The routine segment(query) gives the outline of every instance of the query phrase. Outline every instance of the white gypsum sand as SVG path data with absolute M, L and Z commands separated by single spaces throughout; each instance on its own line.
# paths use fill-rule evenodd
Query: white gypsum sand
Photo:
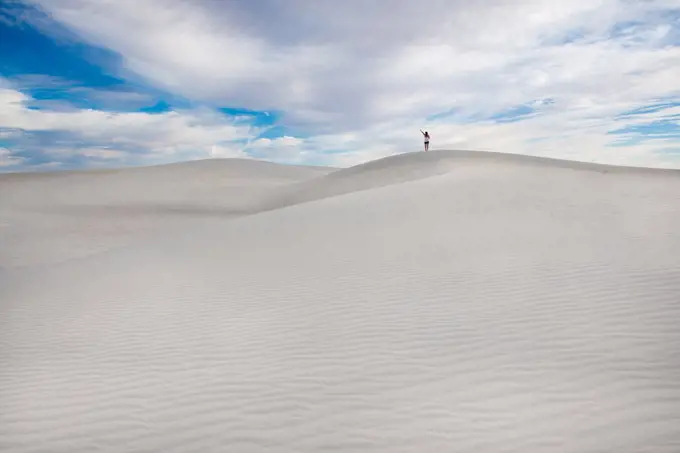
M 79 257 L 121 246 L 149 236 L 185 228 L 196 223 L 236 217 L 256 212 L 261 209 L 260 205 L 272 195 L 293 184 L 328 173 L 332 169 L 305 167 L 284 166 L 267 162 L 241 159 L 212 159 L 160 166 L 112 170 L 0 175 L 0 268 L 42 264 Z
M 0 176 L 0 266 L 0 452 L 475 452 L 679 452 L 680 439 L 680 172 L 603 166 L 497 154 L 434 151 L 396 156 L 338 172 L 228 160 L 99 173 Z

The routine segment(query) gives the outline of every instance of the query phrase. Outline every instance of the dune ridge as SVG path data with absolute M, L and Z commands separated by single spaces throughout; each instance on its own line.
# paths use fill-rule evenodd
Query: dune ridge
M 89 213 L 69 226 L 91 253 L 35 249 L 30 261 L 20 249 L 12 259 L 2 246 L 0 274 L 0 451 L 17 452 L 223 452 L 316 452 L 320 451 L 375 452 L 632 452 L 674 453 L 680 449 L 680 246 L 680 172 L 574 164 L 514 156 L 452 152 L 403 154 L 346 170 L 303 169 L 267 167 L 267 173 L 235 185 L 222 179 L 218 169 L 198 181 L 157 178 L 152 173 L 193 172 L 182 164 L 136 170 L 150 187 L 140 196 L 127 169 L 95 182 L 45 183 L 55 198 L 0 199 L 0 220 L 30 223 L 29 213 L 49 207 L 55 211 L 90 204 L 101 210 L 104 224 L 134 205 L 150 223 L 128 223 L 129 233 L 114 245 Z M 71 246 L 61 230 L 49 224 L 13 233 L 27 244 L 33 235 Z M 244 212 L 208 216 L 200 209 L 172 215 L 157 206 L 175 206 L 181 204 Z M 28 187 L 0 178 L 0 189 L 27 194 Z M 88 185 L 89 193 L 74 201 L 67 196 Z M 175 190 L 152 188 L 160 180 Z

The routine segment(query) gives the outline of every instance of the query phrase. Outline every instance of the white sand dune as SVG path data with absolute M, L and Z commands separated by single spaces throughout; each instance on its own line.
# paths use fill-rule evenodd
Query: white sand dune
M 208 162 L 111 172 L 33 176 L 0 176 L 0 235 L 0 446 L 2 452 L 546 452 L 679 452 L 680 442 L 680 172 L 611 167 L 511 156 L 441 151 L 401 155 L 336 172 L 238 161 Z M 33 237 L 50 245 L 44 252 L 30 242 Z
M 102 171 L 0 175 L 0 268 L 50 263 L 99 252 L 126 245 L 135 240 L 142 240 L 150 235 L 187 228 L 197 222 L 211 221 L 215 218 L 229 218 L 257 212 L 273 193 L 279 192 L 291 184 L 328 173 L 331 169 L 323 168 L 286 166 L 260 161 L 241 159 L 211 159 L 170 165 Z

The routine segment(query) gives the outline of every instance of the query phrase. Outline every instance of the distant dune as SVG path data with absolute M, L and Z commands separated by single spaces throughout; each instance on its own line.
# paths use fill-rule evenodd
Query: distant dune
M 320 176 L 334 170 L 327 168 L 285 166 L 262 161 L 239 159 L 212 159 L 168 165 L 110 170 L 0 175 L 0 228 L 5 228 L 0 240 L 0 267 L 11 267 L 66 260 L 126 245 L 136 240 L 185 228 L 200 222 L 229 218 L 258 212 L 265 201 L 291 184 Z
M 680 443 L 680 171 L 607 166 L 492 153 L 437 151 L 398 155 L 343 170 L 279 165 L 251 160 L 212 160 L 111 171 L 0 175 L 0 451 L 5 452 L 485 452 L 558 452 L 677 453 Z

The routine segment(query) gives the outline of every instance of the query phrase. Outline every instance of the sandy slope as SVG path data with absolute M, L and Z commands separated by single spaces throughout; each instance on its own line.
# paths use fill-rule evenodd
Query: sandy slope
M 680 452 L 680 177 L 677 172 L 625 169 L 502 156 L 434 152 L 399 156 L 327 175 L 300 174 L 269 188 L 274 176 L 263 174 L 250 202 L 235 196 L 250 215 L 228 218 L 186 212 L 181 217 L 150 206 L 174 204 L 176 199 L 162 190 L 145 201 L 174 231 L 152 237 L 134 234 L 136 241 L 88 255 L 59 255 L 58 265 L 34 257 L 37 266 L 7 267 L 0 275 L 0 451 L 104 452 L 278 452 L 357 451 L 404 452 Z M 201 195 L 220 185 L 218 172 L 203 180 L 204 190 L 177 188 L 183 206 L 201 205 Z M 150 173 L 190 171 L 181 165 L 148 170 L 148 194 L 154 190 Z M 99 179 L 90 203 L 105 197 L 107 179 Z M 79 225 L 92 245 L 106 234 Z M 180 224 L 186 216 L 205 220 Z M 59 186 L 44 179 L 44 189 Z M 80 191 L 73 179 L 71 193 Z
M 103 171 L 0 175 L 0 267 L 13 267 L 58 262 L 123 246 L 155 234 L 187 228 L 198 223 L 228 218 L 257 212 L 264 201 L 291 184 L 328 173 L 331 169 L 308 167 L 283 166 L 267 162 L 241 159 L 213 159 L 162 166 Z

